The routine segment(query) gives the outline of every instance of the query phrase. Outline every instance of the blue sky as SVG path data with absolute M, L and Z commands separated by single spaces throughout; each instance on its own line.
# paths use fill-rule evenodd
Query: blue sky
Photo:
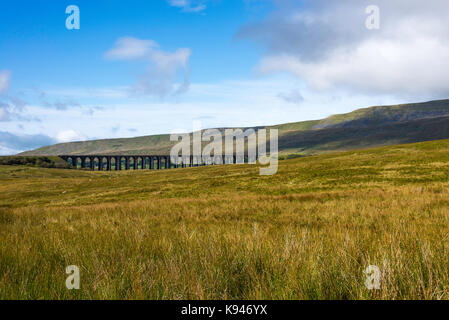
M 203 127 L 264 125 L 315 119 L 372 105 L 422 100 L 447 97 L 447 59 L 449 55 L 445 18 L 439 11 L 444 12 L 447 6 L 444 1 L 434 0 L 439 10 L 427 10 L 420 1 L 397 1 L 394 5 L 385 0 L 377 1 L 381 10 L 382 26 L 380 30 L 367 30 L 365 25 L 367 1 L 321 1 L 219 0 L 40 1 L 16 0 L 0 2 L 0 154 L 10 154 L 51 143 L 100 138 L 127 137 L 171 132 L 175 130 L 192 131 L 192 122 L 200 120 Z M 80 30 L 66 29 L 66 8 L 74 4 L 80 9 Z M 415 18 L 420 24 L 407 26 Z
M 127 85 L 139 67 L 125 64 L 114 64 L 102 58 L 103 54 L 112 47 L 117 38 L 129 36 L 141 39 L 152 39 L 167 51 L 173 51 L 181 47 L 190 48 L 194 53 L 189 61 L 192 71 L 192 81 L 215 81 L 225 78 L 245 76 L 251 71 L 252 63 L 258 56 L 257 49 L 247 43 L 233 39 L 235 34 L 246 21 L 265 15 L 268 9 L 248 10 L 243 1 L 225 1 L 212 4 L 201 13 L 187 13 L 165 1 L 108 1 L 104 0 L 88 1 L 34 1 L 21 0 L 0 3 L 0 27 L 1 41 L 0 60 L 7 63 L 7 67 L 14 70 L 17 86 L 47 85 L 56 84 L 63 86 L 96 86 Z M 65 10 L 69 4 L 76 4 L 80 9 L 81 30 L 68 31 L 65 26 L 66 15 Z M 95 77 L 90 76 L 90 72 L 95 72 Z

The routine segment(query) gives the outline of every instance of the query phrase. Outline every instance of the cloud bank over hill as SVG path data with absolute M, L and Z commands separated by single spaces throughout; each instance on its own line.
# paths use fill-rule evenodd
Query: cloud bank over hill
M 39 134 L 33 135 L 20 135 L 12 134 L 8 132 L 0 131 L 0 153 L 4 155 L 10 155 L 15 154 L 22 151 L 37 148 L 41 146 L 52 145 L 58 141 L 46 135 Z

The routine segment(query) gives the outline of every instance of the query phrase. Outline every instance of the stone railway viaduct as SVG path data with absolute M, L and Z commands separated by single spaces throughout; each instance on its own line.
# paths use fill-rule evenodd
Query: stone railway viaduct
M 216 156 L 206 161 L 199 156 L 196 156 L 172 158 L 168 155 L 60 155 L 59 157 L 77 168 L 88 168 L 91 170 L 104 170 L 109 171 L 113 170 L 148 169 L 152 170 L 157 169 L 167 169 L 183 167 L 192 167 L 219 164 L 227 164 L 244 163 L 248 162 L 248 157 L 224 156 Z

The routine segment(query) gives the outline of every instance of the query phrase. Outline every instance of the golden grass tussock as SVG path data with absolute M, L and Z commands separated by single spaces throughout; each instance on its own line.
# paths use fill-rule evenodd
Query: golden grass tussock
M 281 161 L 278 173 L 269 177 L 259 176 L 257 166 L 237 165 L 136 172 L 93 172 L 0 165 L 0 299 L 449 299 L 449 140 L 425 143 L 316 156 Z M 67 265 L 79 265 L 81 278 L 80 290 L 68 290 L 65 286 Z M 381 271 L 380 290 L 367 290 L 365 269 L 370 265 L 376 265 Z

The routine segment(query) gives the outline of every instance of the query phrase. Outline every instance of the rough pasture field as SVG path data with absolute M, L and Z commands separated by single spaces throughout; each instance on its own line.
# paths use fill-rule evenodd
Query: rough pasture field
M 258 176 L 258 166 L 244 165 L 216 166 L 155 171 L 93 172 L 20 166 L 0 166 L 0 299 L 411 299 L 449 299 L 449 140 L 422 143 L 305 157 L 281 161 L 275 176 Z M 368 290 L 365 286 L 365 269 L 370 265 L 377 265 L 382 273 L 380 290 Z M 68 291 L 65 286 L 67 265 L 78 265 L 81 272 L 81 289 Z

